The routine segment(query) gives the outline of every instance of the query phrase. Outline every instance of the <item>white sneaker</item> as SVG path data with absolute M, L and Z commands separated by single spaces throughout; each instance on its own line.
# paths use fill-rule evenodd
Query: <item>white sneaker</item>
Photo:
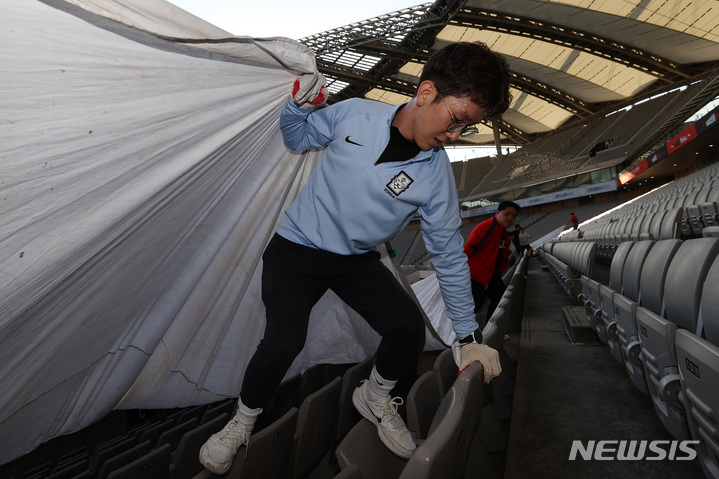
M 386 447 L 395 454 L 404 458 L 410 458 L 416 447 L 414 440 L 397 410 L 398 405 L 402 404 L 402 398 L 390 399 L 388 395 L 383 399 L 376 401 L 371 400 L 367 394 L 368 381 L 364 381 L 360 386 L 355 389 L 352 399 L 355 407 L 363 417 L 371 421 L 377 426 L 379 438 Z
M 241 446 L 249 444 L 252 426 L 246 426 L 236 420 L 231 420 L 220 432 L 213 434 L 202 447 L 199 454 L 200 461 L 206 469 L 215 474 L 220 475 L 225 474 L 231 467 L 234 457 Z

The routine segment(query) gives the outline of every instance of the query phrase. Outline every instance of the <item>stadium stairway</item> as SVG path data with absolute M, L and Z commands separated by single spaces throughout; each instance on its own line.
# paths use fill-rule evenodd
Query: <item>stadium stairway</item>
M 651 400 L 634 386 L 623 365 L 614 359 L 607 346 L 598 340 L 573 343 L 563 318 L 563 308 L 578 306 L 538 258 L 532 258 L 529 264 L 512 415 L 505 474 L 505 479 L 578 478 L 632 477 L 637 478 L 705 478 L 698 459 L 689 461 L 667 460 L 584 460 L 581 454 L 570 460 L 573 441 L 582 441 L 585 446 L 591 441 L 674 440 L 653 409 Z M 609 284 L 609 264 L 596 262 L 593 277 L 604 285 Z

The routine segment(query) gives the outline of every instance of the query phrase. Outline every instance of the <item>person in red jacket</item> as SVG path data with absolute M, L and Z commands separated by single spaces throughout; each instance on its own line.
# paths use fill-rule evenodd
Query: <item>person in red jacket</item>
M 475 305 L 475 313 L 479 311 L 486 297 L 490 299 L 486 316 L 487 320 L 491 317 L 499 302 L 506 288 L 501 276 L 509 267 L 510 245 L 510 239 L 507 230 L 515 221 L 520 209 L 519 205 L 510 201 L 504 201 L 499 204 L 495 215 L 476 226 L 469 236 L 464 248 L 470 269 L 472 290 Z

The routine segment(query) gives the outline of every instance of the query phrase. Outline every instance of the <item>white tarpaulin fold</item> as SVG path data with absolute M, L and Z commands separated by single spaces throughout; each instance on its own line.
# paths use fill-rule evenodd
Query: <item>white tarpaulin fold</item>
M 279 131 L 279 115 L 296 74 L 314 70 L 314 56 L 305 46 L 288 39 L 229 38 L 227 33 L 161 0 L 4 0 L 0 32 L 0 100 L 3 116 L 0 126 L 0 436 L 0 464 L 8 462 L 53 437 L 81 429 L 116 408 L 165 408 L 207 403 L 238 394 L 244 370 L 264 330 L 264 311 L 260 296 L 261 254 L 282 214 L 309 176 L 320 153 L 299 154 L 285 150 Z M 307 345 L 289 374 L 297 373 L 314 363 L 358 361 L 373 353 L 379 339 L 359 316 L 328 293 L 313 311 Z M 429 336 L 428 345 L 443 347 Z

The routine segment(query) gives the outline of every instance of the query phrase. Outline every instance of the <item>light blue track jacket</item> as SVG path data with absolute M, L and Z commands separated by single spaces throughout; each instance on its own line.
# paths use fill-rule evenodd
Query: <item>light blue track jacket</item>
M 315 171 L 286 213 L 277 230 L 278 234 L 295 243 L 343 255 L 361 254 L 375 249 L 377 245 L 393 239 L 402 231 L 419 209 L 421 216 L 421 230 L 431 260 L 436 270 L 443 298 L 455 332 L 460 339 L 479 328 L 474 318 L 469 269 L 460 232 L 461 224 L 456 187 L 448 156 L 442 147 L 420 153 L 411 160 L 375 164 L 389 142 L 391 121 L 401 105 L 394 106 L 370 100 L 349 99 L 327 107 L 314 110 L 301 108 L 288 101 L 281 114 L 281 128 L 285 144 L 290 150 L 299 151 L 325 147 Z

